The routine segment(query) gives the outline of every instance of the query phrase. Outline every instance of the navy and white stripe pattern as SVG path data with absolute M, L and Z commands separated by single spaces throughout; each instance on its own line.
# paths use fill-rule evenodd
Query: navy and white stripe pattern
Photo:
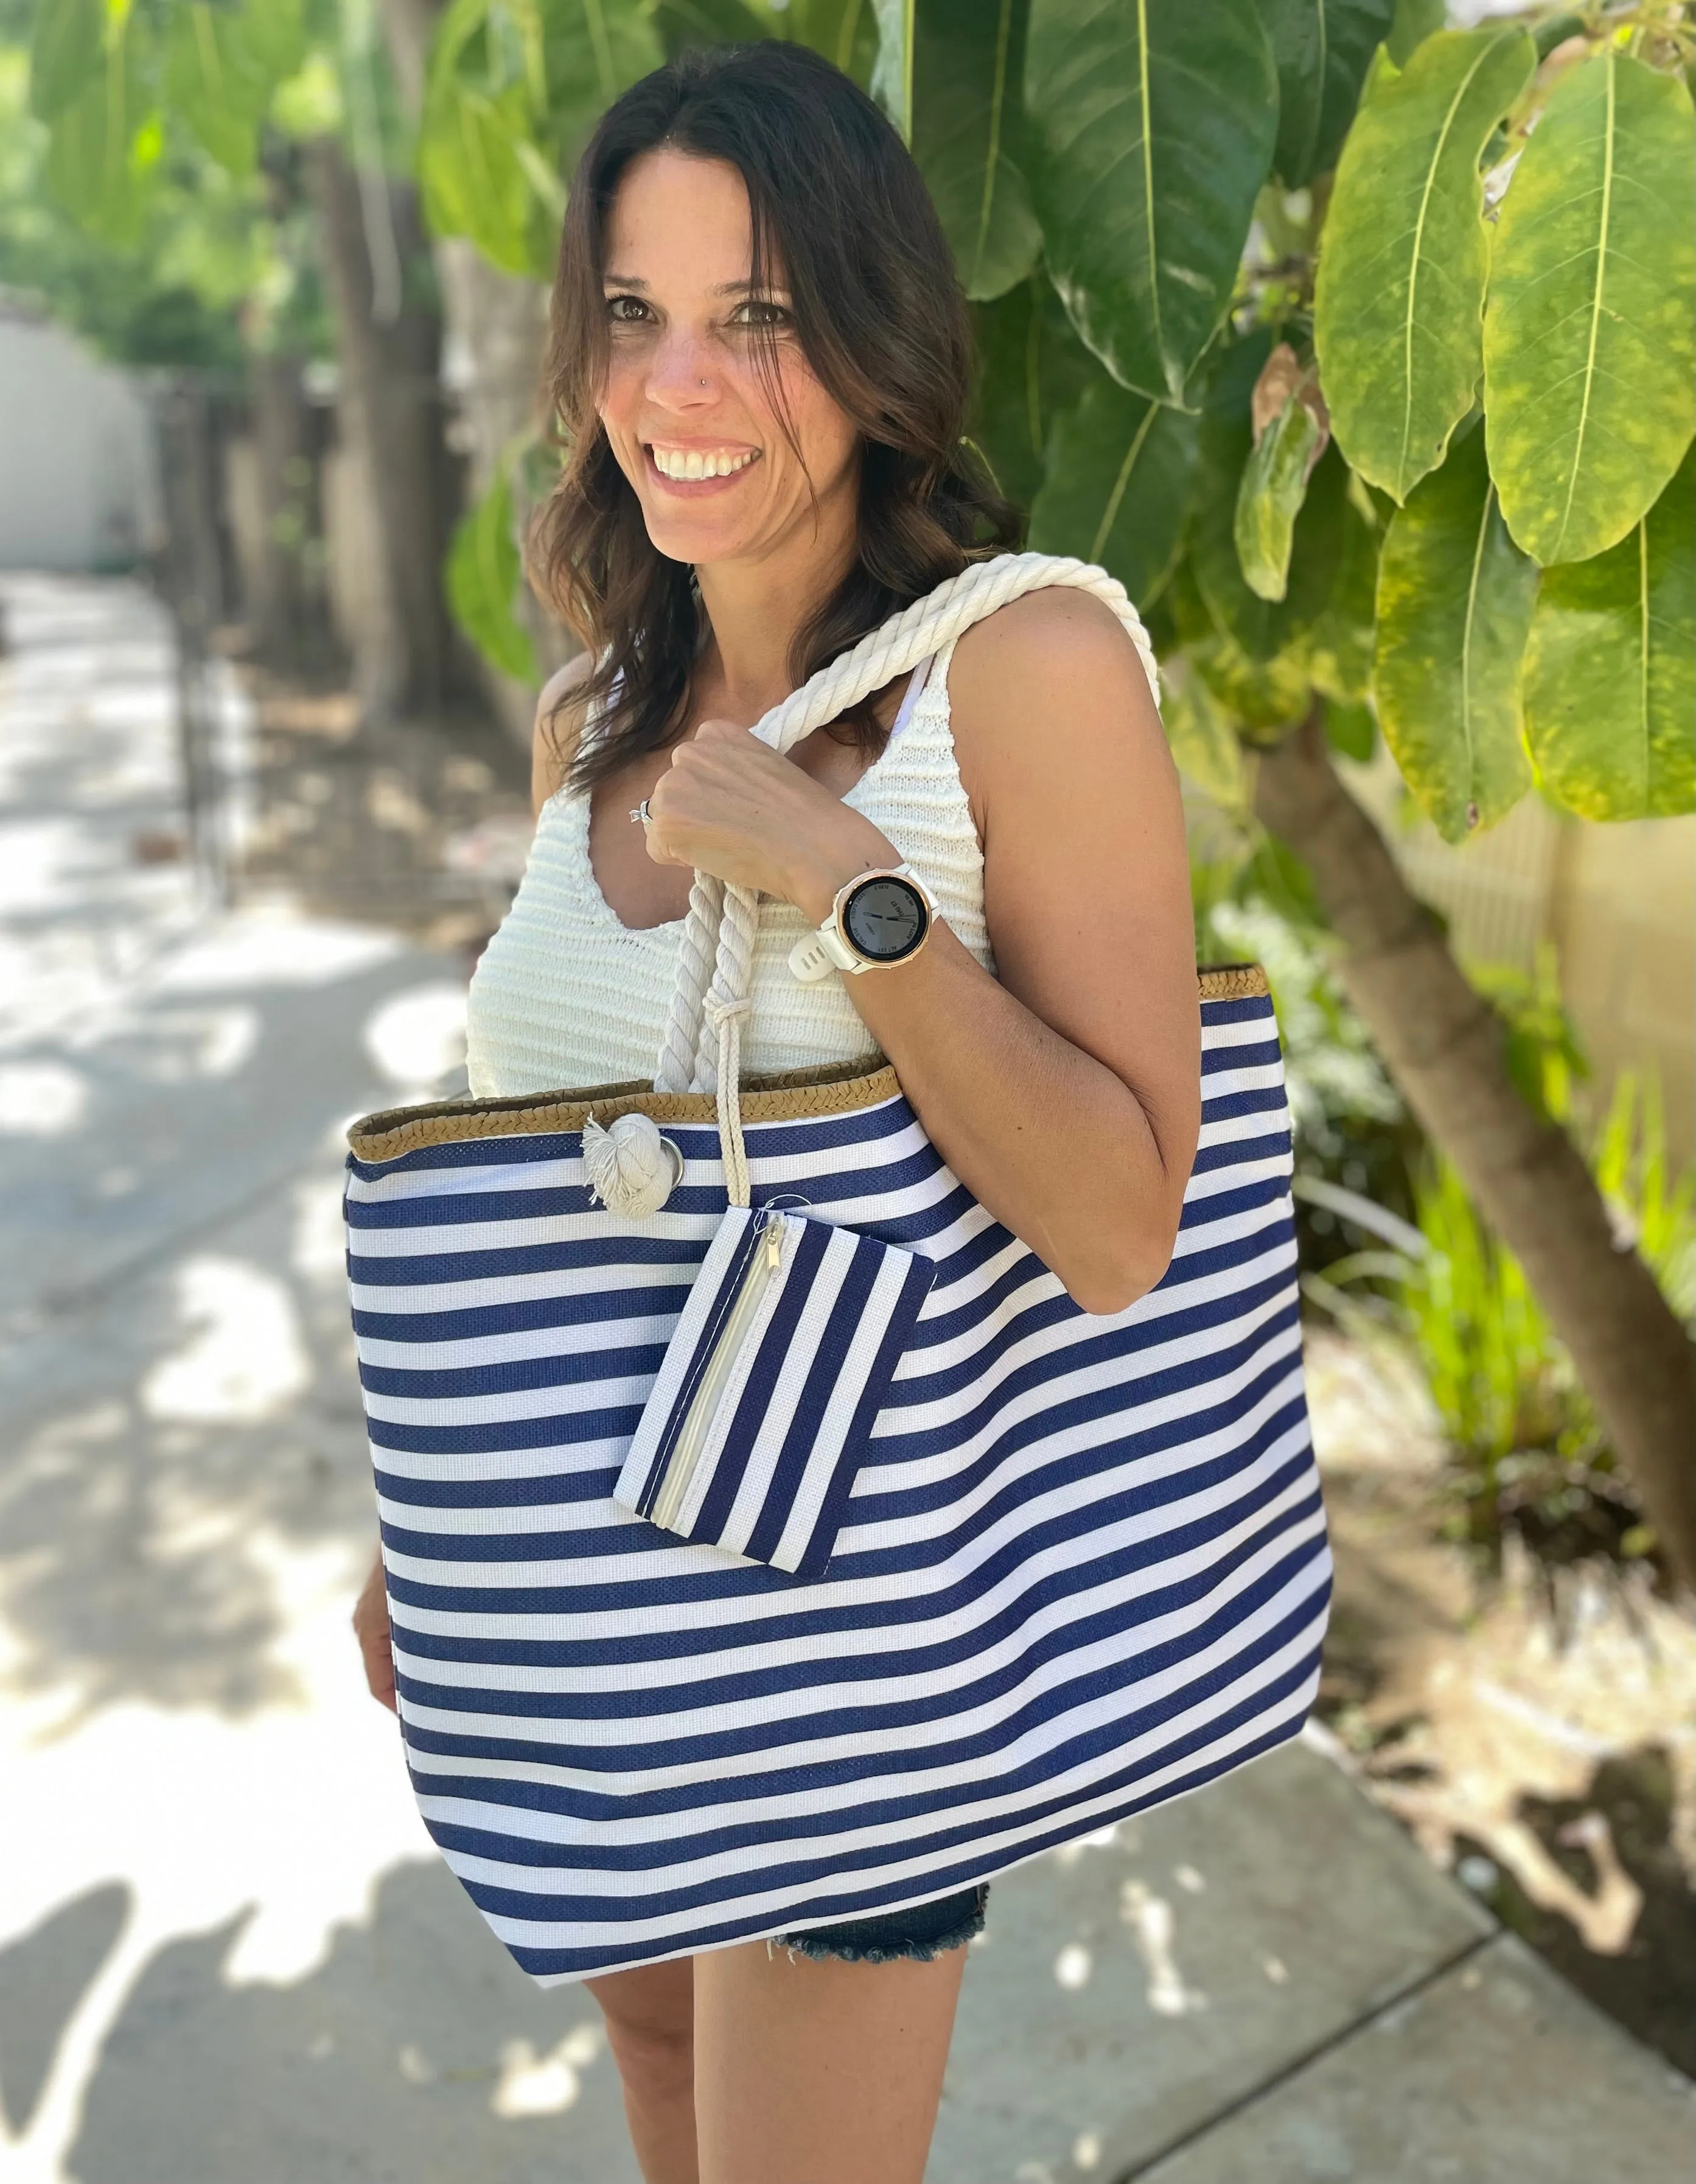
M 423 1815 L 453 1869 L 521 1966 L 552 1982 L 938 1897 L 1222 1774 L 1297 1732 L 1315 1687 L 1330 1570 L 1303 1395 L 1287 1111 L 1272 1008 L 1256 975 L 1204 977 L 1204 1128 L 1173 1263 L 1158 1288 L 1121 1315 L 1093 1318 L 950 1174 L 886 1071 L 860 1104 L 776 1118 L 769 1098 L 743 1109 L 755 1204 L 804 1197 L 814 1216 L 923 1255 L 935 1276 L 873 1427 L 824 1579 L 812 1584 L 665 1535 L 614 1502 L 612 1490 L 726 1201 L 715 1128 L 663 1119 L 687 1167 L 667 1206 L 646 1222 L 616 1219 L 589 1197 L 577 1134 L 507 1117 L 492 1136 L 475 1113 L 355 1139 L 347 1195 L 355 1324 L 376 1475 L 404 1744 Z
M 780 1259 L 739 1346 L 675 1518 L 664 1527 L 674 1534 L 810 1579 L 823 1575 L 878 1412 L 936 1271 L 931 1260 L 862 1234 L 781 1211 L 731 1208 L 714 1240 L 671 1341 L 614 1492 L 618 1504 L 658 1523 L 657 1505 L 682 1433 L 751 1276 L 759 1273 L 770 1240 Z

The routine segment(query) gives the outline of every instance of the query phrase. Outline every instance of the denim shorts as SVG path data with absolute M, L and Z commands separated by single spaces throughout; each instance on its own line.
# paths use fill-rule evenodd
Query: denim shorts
M 902 1960 L 925 1961 L 966 1944 L 984 1928 L 988 1886 L 987 1883 L 886 1914 L 822 1925 L 785 1934 L 769 1945 L 814 1958 L 876 1964 Z

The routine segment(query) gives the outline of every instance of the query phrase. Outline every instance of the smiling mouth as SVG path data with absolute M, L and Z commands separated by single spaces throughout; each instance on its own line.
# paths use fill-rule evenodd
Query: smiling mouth
M 710 449 L 670 448 L 649 443 L 647 450 L 659 474 L 672 482 L 698 482 L 733 476 L 749 466 L 757 458 L 758 449 Z

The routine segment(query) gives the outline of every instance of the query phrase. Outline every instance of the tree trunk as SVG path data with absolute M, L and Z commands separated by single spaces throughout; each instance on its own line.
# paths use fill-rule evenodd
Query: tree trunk
M 536 426 L 542 410 L 541 375 L 547 335 L 547 292 L 541 284 L 491 265 L 467 237 L 439 237 L 432 247 L 443 303 L 450 382 L 469 460 L 470 491 L 481 496 L 517 437 Z M 403 101 L 415 120 L 421 110 L 430 47 L 446 0 L 383 0 L 382 16 L 386 43 Z M 510 733 L 528 751 L 532 731 L 537 692 L 485 660 L 480 662 L 483 681 L 496 710 Z M 526 585 L 517 604 L 518 617 L 531 636 L 541 674 L 545 678 L 579 649 L 572 638 L 546 613 Z M 531 511 L 519 506 L 520 528 Z
M 406 184 L 355 176 L 335 140 L 323 137 L 309 147 L 309 169 L 336 334 L 339 427 L 374 515 L 376 547 L 369 624 L 353 633 L 355 688 L 365 710 L 375 716 L 437 712 L 452 693 L 456 649 L 442 590 L 442 569 L 451 521 L 451 477 L 442 430 L 439 319 L 404 276 L 423 249 L 414 192 Z M 392 225 L 393 265 L 374 271 L 366 217 L 373 203 Z
M 452 381 L 474 493 L 483 493 L 519 438 L 538 426 L 542 408 L 541 376 L 547 336 L 547 292 L 538 283 L 505 273 L 489 264 L 466 237 L 438 238 L 435 254 L 453 362 Z M 545 678 L 580 649 L 566 631 L 545 612 L 528 583 L 521 586 L 514 612 L 531 638 L 541 676 Z M 504 723 L 528 750 L 532 732 L 537 692 L 484 660 L 485 682 Z M 514 503 L 520 538 L 535 510 L 525 503 L 522 479 L 514 479 Z
M 292 355 L 267 354 L 250 358 L 251 406 L 261 531 L 249 616 L 257 656 L 275 667 L 295 670 L 321 662 L 326 649 L 320 588 L 313 582 L 309 553 L 320 535 L 313 415 L 305 393 L 301 359 Z
M 1343 951 L 1337 967 L 1343 986 L 1419 1120 L 1449 1159 L 1504 1244 L 1516 1255 L 1554 1329 L 1566 1345 L 1621 1465 L 1636 1486 L 1675 1577 L 1687 1585 L 1696 1580 L 1696 1361 L 1688 1336 L 1638 1253 L 1615 1244 L 1605 1205 L 1583 1160 L 1562 1128 L 1538 1116 L 1515 1089 L 1507 1070 L 1502 1024 L 1460 972 L 1432 913 L 1411 894 L 1378 831 L 1332 769 L 1317 721 L 1311 719 L 1259 760 L 1256 801 L 1261 818 L 1301 856 Z

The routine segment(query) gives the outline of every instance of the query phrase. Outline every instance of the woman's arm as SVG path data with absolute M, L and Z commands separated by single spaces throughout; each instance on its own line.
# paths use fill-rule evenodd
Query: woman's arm
M 1101 603 L 1058 588 L 1028 596 L 991 617 L 959 640 L 949 678 L 957 752 L 985 847 L 987 912 L 999 978 L 987 974 L 943 922 L 910 962 L 843 979 L 849 997 L 892 1064 L 932 1140 L 976 1196 L 1043 1259 L 1087 1312 L 1120 1311 L 1158 1282 L 1170 1260 L 1199 1122 L 1198 1007 L 1183 823 L 1175 772 L 1138 659 L 1124 632 Z M 679 748 L 653 798 L 650 851 L 786 897 L 820 923 L 842 884 L 865 869 L 900 861 L 879 829 L 739 728 L 715 722 Z

